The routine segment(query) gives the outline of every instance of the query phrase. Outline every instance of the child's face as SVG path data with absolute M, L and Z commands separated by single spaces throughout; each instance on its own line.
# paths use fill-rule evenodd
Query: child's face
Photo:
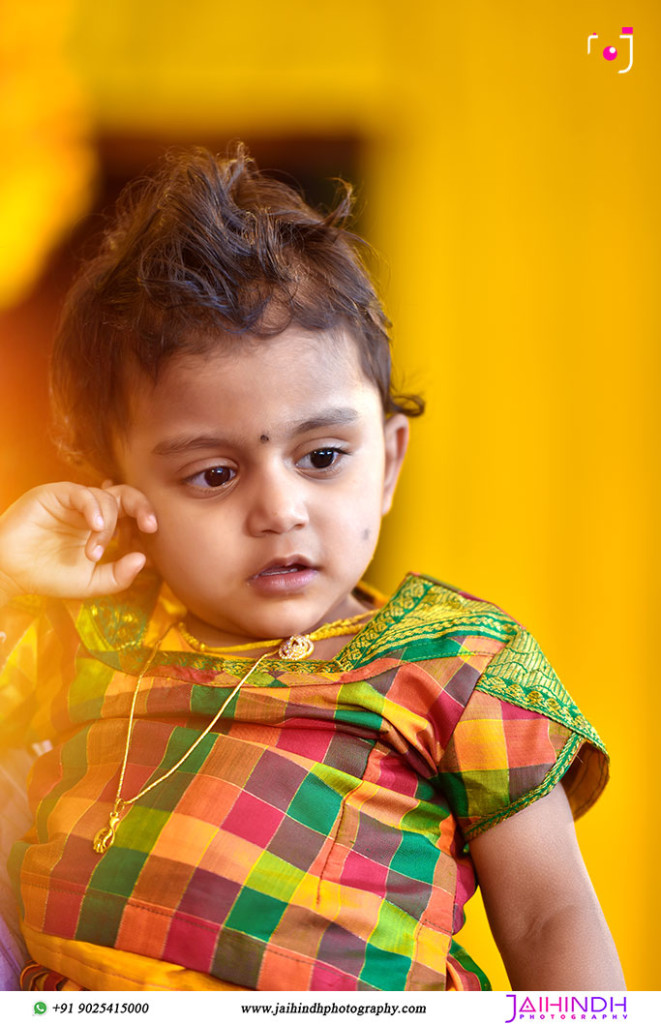
M 128 434 L 117 446 L 124 481 L 142 491 L 150 499 L 158 520 L 158 531 L 148 539 L 148 553 L 165 580 L 189 610 L 189 622 L 204 641 L 218 644 L 288 636 L 361 610 L 351 592 L 369 564 L 377 542 L 381 518 L 389 508 L 406 446 L 409 422 L 400 414 L 384 423 L 380 394 L 361 370 L 355 344 L 346 336 L 332 337 L 291 328 L 270 340 L 238 342 L 233 352 L 223 345 L 207 354 L 175 356 L 166 366 L 154 388 L 144 380 L 135 381 Z

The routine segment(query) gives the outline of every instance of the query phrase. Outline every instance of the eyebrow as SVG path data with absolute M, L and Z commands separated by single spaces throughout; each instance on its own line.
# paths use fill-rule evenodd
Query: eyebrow
M 152 454 L 162 456 L 170 456 L 190 451 L 205 450 L 225 445 L 230 442 L 215 434 L 203 434 L 194 436 L 188 435 L 167 439 L 156 444 L 152 450 Z
M 293 434 L 300 434 L 327 427 L 350 424 L 356 421 L 359 417 L 357 410 L 349 407 L 332 409 L 315 417 L 301 421 L 293 426 L 292 431 Z
M 156 444 L 151 453 L 160 456 L 171 456 L 192 451 L 205 450 L 233 445 L 237 442 L 216 434 L 202 434 L 198 435 L 184 435 L 164 440 Z M 351 424 L 360 418 L 358 411 L 349 407 L 331 409 L 318 415 L 291 425 L 291 436 L 296 436 L 324 428 Z

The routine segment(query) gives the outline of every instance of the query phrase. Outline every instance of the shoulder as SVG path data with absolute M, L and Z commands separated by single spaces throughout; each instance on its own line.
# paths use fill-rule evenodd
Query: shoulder
M 159 577 L 152 573 L 146 572 L 141 574 L 131 587 L 120 594 L 83 600 L 54 598 L 29 595 L 15 597 L 0 610 L 0 636 L 3 646 L 12 646 L 9 641 L 17 639 L 29 629 L 37 629 L 44 633 L 77 637 L 90 652 L 115 651 L 142 646 L 148 639 L 151 624 L 155 617 L 175 616 L 181 612 L 174 609 L 175 600 L 168 594 Z
M 363 634 L 365 656 L 371 658 L 389 653 L 407 661 L 424 660 L 434 655 L 449 654 L 453 648 L 460 649 L 464 643 L 484 641 L 481 647 L 492 655 L 523 629 L 516 620 L 494 604 L 426 575 L 409 573 Z
M 403 663 L 433 663 L 439 659 L 460 658 L 476 669 L 475 688 L 499 700 L 546 716 L 578 733 L 603 751 L 603 745 L 597 733 L 583 716 L 558 677 L 533 635 L 516 619 L 494 603 L 426 575 L 411 573 L 404 580 L 360 639 L 362 647 L 358 653 L 362 663 L 384 657 Z
M 80 642 L 92 656 L 114 667 L 129 671 L 143 661 L 145 648 L 153 645 L 166 628 L 182 617 L 184 611 L 156 573 L 146 571 L 141 573 L 131 587 L 120 594 L 75 602 L 64 602 L 67 614 Z

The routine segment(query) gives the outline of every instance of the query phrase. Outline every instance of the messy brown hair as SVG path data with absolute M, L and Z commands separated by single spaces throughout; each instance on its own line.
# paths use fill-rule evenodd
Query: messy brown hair
M 178 352 L 205 352 L 217 341 L 246 335 L 268 339 L 294 324 L 310 332 L 346 328 L 358 347 L 363 370 L 380 392 L 385 416 L 399 412 L 418 416 L 425 408 L 421 397 L 393 391 L 388 321 L 360 255 L 361 240 L 345 227 L 352 205 L 351 187 L 342 182 L 339 202 L 327 216 L 312 209 L 295 189 L 259 171 L 240 142 L 226 159 L 199 148 L 167 154 L 154 174 L 126 187 L 118 201 L 115 222 L 104 235 L 97 255 L 84 265 L 67 298 L 55 342 L 50 374 L 57 442 L 67 459 L 97 474 L 116 476 L 112 437 L 127 424 L 127 370 L 136 366 L 156 381 L 162 364 Z

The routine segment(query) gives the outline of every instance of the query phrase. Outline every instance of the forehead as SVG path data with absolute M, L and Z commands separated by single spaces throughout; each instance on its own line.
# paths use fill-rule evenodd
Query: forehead
M 201 352 L 185 352 L 172 357 L 163 368 L 155 384 L 139 378 L 129 385 L 129 431 L 162 428 L 165 421 L 194 425 L 196 421 L 212 419 L 245 428 L 248 422 L 262 434 L 289 421 L 300 421 L 318 414 L 319 409 L 355 407 L 361 415 L 382 414 L 377 386 L 365 376 L 355 341 L 345 332 L 310 332 L 291 328 L 281 334 L 267 339 L 243 338 L 214 341 Z

